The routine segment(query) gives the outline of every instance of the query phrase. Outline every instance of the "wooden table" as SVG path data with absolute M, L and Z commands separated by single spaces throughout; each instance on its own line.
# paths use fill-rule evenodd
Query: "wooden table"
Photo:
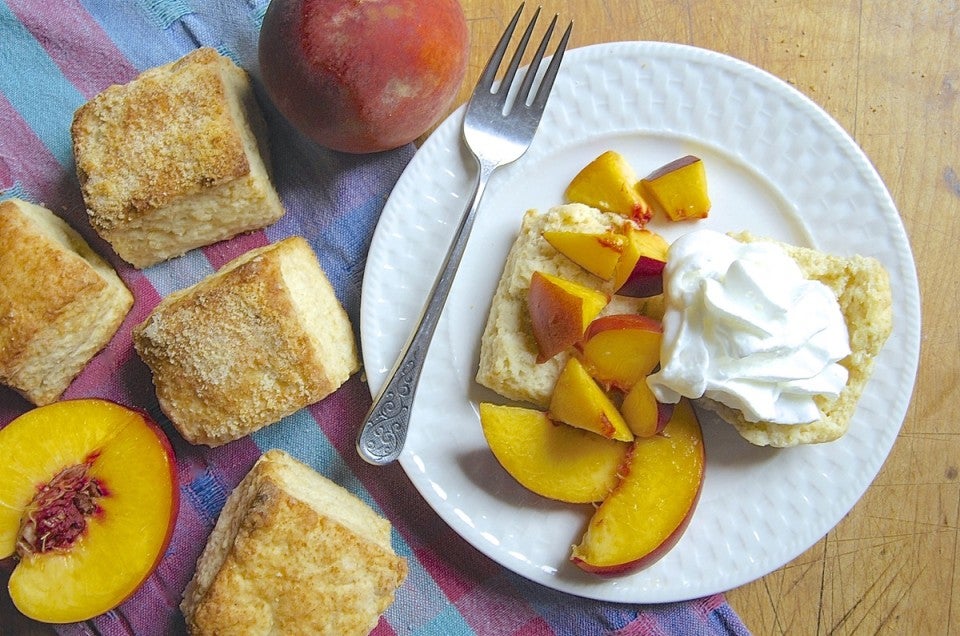
M 955 315 L 960 308 L 960 274 L 955 245 L 960 238 L 960 72 L 954 45 L 960 37 L 960 4 L 953 0 L 906 2 L 827 0 L 543 0 L 543 11 L 576 21 L 571 46 L 626 40 L 656 40 L 696 45 L 737 57 L 783 78 L 824 108 L 851 134 L 871 158 L 898 205 L 914 251 L 922 294 L 923 336 L 920 366 L 912 404 L 890 457 L 864 497 L 835 529 L 794 561 L 759 580 L 729 592 L 726 597 L 754 634 L 944 634 L 960 632 L 958 549 L 960 438 L 951 410 L 960 399 L 960 332 Z M 473 35 L 470 67 L 457 103 L 465 101 L 496 39 L 517 7 L 517 0 L 461 0 Z

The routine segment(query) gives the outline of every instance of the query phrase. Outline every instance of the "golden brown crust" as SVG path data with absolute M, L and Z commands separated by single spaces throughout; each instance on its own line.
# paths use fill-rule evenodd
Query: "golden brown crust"
M 82 295 L 96 295 L 107 285 L 76 253 L 66 251 L 58 243 L 38 233 L 36 226 L 16 209 L 17 203 L 11 200 L 0 203 L 0 363 L 5 367 L 16 366 L 25 352 L 26 344 Z
M 213 49 L 201 48 L 172 63 L 145 71 L 132 83 L 109 87 L 76 111 L 71 128 L 79 178 L 88 207 L 92 210 L 91 220 L 98 229 L 110 230 L 132 218 L 165 205 L 175 199 L 247 174 L 249 167 L 241 138 L 227 104 L 226 88 L 220 75 L 227 67 L 221 65 L 221 57 Z
M 246 73 L 212 48 L 200 48 L 174 62 L 144 71 L 132 82 L 107 88 L 75 112 L 71 129 L 77 173 L 91 225 L 106 239 L 123 259 L 141 268 L 247 231 L 268 225 L 283 215 L 283 207 L 270 181 L 262 118 Z
M 308 244 L 301 237 L 292 237 L 278 243 L 248 252 L 195 286 L 169 295 L 134 331 L 134 341 L 139 355 L 151 368 L 160 406 L 185 438 L 192 443 L 218 445 L 246 435 L 332 393 L 360 366 L 348 318 L 336 299 Z M 329 322 L 338 329 L 321 345 L 310 331 L 315 328 L 302 311 L 304 299 L 325 306 Z M 284 259 L 296 259 L 298 271 L 312 277 L 309 289 L 294 289 L 284 269 Z
M 196 574 L 185 592 L 182 608 L 191 634 L 291 634 L 344 635 L 369 633 L 390 604 L 407 574 L 406 560 L 395 555 L 389 543 L 368 540 L 310 500 L 297 495 L 306 488 L 331 507 L 338 505 L 350 509 L 352 525 L 383 525 L 389 538 L 389 524 L 354 496 L 281 451 L 273 450 L 266 452 L 230 497 L 199 561 Z
M 35 404 L 44 404 L 55 401 L 96 352 L 106 345 L 120 325 L 133 303 L 133 297 L 107 263 L 97 256 L 74 230 L 48 210 L 24 201 L 12 199 L 0 203 L 0 382 L 9 385 Z
M 879 261 L 874 258 L 856 255 L 848 258 L 830 255 L 813 249 L 778 243 L 798 264 L 806 277 L 824 283 L 834 292 L 848 328 L 852 354 L 840 362 L 849 372 L 847 384 L 836 399 L 816 398 L 823 417 L 819 421 L 800 425 L 787 425 L 749 422 L 739 413 L 714 401 L 704 399 L 700 402 L 732 424 L 744 438 L 754 444 L 781 447 L 833 441 L 845 434 L 860 398 L 872 372 L 874 361 L 892 331 L 892 294 L 888 274 Z M 732 236 L 744 242 L 763 240 L 744 232 Z

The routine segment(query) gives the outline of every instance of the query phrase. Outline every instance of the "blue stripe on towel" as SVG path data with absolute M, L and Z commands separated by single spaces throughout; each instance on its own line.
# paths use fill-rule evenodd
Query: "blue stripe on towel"
M 172 24 L 193 11 L 186 0 L 138 0 L 140 4 L 144 9 L 154 20 L 159 27 L 165 30 L 169 28 Z
M 72 172 L 73 161 L 70 127 L 74 111 L 86 101 L 83 96 L 63 75 L 43 48 L 4 3 L 0 5 L 0 30 L 5 34 L 0 40 L 0 69 L 30 69 L 29 72 L 0 72 L 0 90 L 64 169 Z

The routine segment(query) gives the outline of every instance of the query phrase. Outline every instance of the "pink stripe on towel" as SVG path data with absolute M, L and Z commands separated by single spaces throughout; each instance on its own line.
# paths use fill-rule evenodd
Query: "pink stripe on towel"
M 123 55 L 99 24 L 78 2 L 71 0 L 57 2 L 55 8 L 23 0 L 8 0 L 7 4 L 11 10 L 46 51 L 68 80 L 88 99 L 94 96 L 112 84 L 125 83 L 135 78 L 139 72 Z

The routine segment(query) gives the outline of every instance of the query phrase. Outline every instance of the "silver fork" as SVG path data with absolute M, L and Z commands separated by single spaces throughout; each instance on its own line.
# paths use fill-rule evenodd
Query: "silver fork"
M 554 15 L 518 89 L 512 90 L 518 68 L 540 12 L 538 7 L 523 35 L 501 81 L 497 83 L 495 79 L 523 10 L 522 3 L 501 38 L 482 74 L 467 106 L 463 122 L 463 138 L 476 160 L 479 170 L 473 196 L 462 217 L 440 273 L 434 284 L 417 326 L 373 402 L 357 438 L 357 451 L 364 460 L 376 465 L 385 465 L 396 459 L 401 452 L 407 435 L 416 389 L 431 340 L 463 254 L 488 180 L 497 168 L 520 158 L 530 145 L 542 116 L 572 30 L 572 22 L 568 25 L 536 90 L 532 89 L 558 18 Z

